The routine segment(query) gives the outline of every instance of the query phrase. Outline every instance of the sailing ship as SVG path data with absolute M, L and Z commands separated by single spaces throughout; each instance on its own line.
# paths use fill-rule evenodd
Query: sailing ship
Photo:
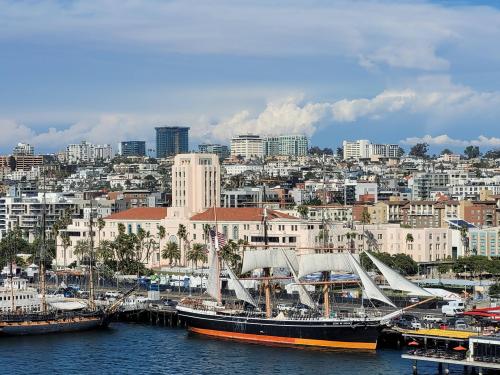
M 89 293 L 88 305 L 73 311 L 62 311 L 50 305 L 47 300 L 45 273 L 45 250 L 46 240 L 45 207 L 45 198 L 44 196 L 42 219 L 42 237 L 40 253 L 40 261 L 39 278 L 41 292 L 39 296 L 35 288 L 27 288 L 27 281 L 13 275 L 12 266 L 8 277 L 5 281 L 4 286 L 0 291 L 0 335 L 22 335 L 73 332 L 105 327 L 109 325 L 110 321 L 118 306 L 118 302 L 104 310 L 95 306 L 92 260 L 94 244 L 93 240 L 92 213 L 90 217 L 90 240 Z
M 385 295 L 361 266 L 358 255 L 350 252 L 328 252 L 299 255 L 292 249 L 275 248 L 268 246 L 262 249 L 244 251 L 242 274 L 262 268 L 264 276 L 258 279 L 263 283 L 265 294 L 265 306 L 260 306 L 226 262 L 219 255 L 218 239 L 216 235 L 209 253 L 210 265 L 207 292 L 213 299 L 185 298 L 177 307 L 179 317 L 191 332 L 221 338 L 234 339 L 258 343 L 372 350 L 376 349 L 380 331 L 391 319 L 400 315 L 407 309 L 416 305 L 400 309 Z M 391 308 L 390 312 L 384 314 L 362 308 L 357 311 L 340 314 L 333 313 L 330 308 L 329 281 L 320 282 L 323 286 L 324 302 L 321 308 L 312 299 L 301 280 L 304 276 L 319 272 L 347 272 L 357 275 L 365 296 L 371 300 L 378 300 Z M 294 310 L 285 313 L 274 308 L 271 299 L 271 284 L 274 279 L 271 269 L 288 268 L 294 283 L 298 289 L 301 304 L 308 307 L 307 312 Z M 431 294 L 402 276 L 368 252 L 367 255 L 381 272 L 392 289 L 432 298 Z M 225 270 L 232 281 L 237 299 L 244 302 L 243 305 L 222 301 L 220 275 L 221 267 Z M 264 232 L 266 223 L 264 214 Z

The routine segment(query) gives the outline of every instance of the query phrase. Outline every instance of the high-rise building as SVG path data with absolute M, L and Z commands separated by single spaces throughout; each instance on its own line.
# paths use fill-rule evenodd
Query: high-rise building
M 176 216 L 185 218 L 210 208 L 220 206 L 220 166 L 218 156 L 211 154 L 179 154 L 175 156 L 173 168 L 172 169 L 172 210 Z
M 34 155 L 34 149 L 32 145 L 25 143 L 19 143 L 14 147 L 13 151 L 13 155 L 15 156 L 20 155 Z
M 200 144 L 198 147 L 198 151 L 201 153 L 206 153 L 213 154 L 211 153 L 218 155 L 220 160 L 221 160 L 225 159 L 229 157 L 230 153 L 229 147 L 227 145 L 213 144 Z
M 284 136 L 268 137 L 264 141 L 264 152 L 265 156 L 282 155 L 298 156 L 302 156 L 307 154 L 309 145 L 307 137 L 304 135 L 282 135 Z
M 156 153 L 158 158 L 162 158 L 176 155 L 182 153 L 187 153 L 189 150 L 188 135 L 189 131 L 189 127 L 156 127 Z
M 112 149 L 111 145 L 107 144 L 100 145 L 94 144 L 89 143 L 83 140 L 80 144 L 72 144 L 68 145 L 66 150 L 67 156 L 67 161 L 69 164 L 86 163 L 92 163 L 98 161 L 109 161 L 113 156 Z
M 231 141 L 231 156 L 240 156 L 246 159 L 258 158 L 262 158 L 264 155 L 264 149 L 263 140 L 260 136 L 256 135 L 239 135 L 232 138 Z
M 119 145 L 119 154 L 123 156 L 146 156 L 146 142 L 144 141 L 122 141 Z

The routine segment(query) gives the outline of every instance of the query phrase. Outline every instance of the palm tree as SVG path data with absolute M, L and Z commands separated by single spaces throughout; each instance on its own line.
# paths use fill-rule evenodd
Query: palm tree
M 369 224 L 371 220 L 371 216 L 369 212 L 367 207 L 364 207 L 364 208 L 361 215 L 361 222 L 363 225 L 368 224 Z
M 162 240 L 166 237 L 166 230 L 164 226 L 160 225 L 157 227 L 158 231 L 157 236 L 158 234 L 158 240 L 157 247 L 158 251 L 160 251 L 161 245 Z M 158 256 L 158 265 L 160 268 L 160 256 Z M 160 255 L 159 253 L 158 255 Z
M 178 243 L 172 242 L 168 242 L 165 246 L 162 252 L 162 258 L 164 259 L 168 259 L 169 261 L 170 266 L 172 266 L 173 262 L 173 260 L 180 260 L 181 256 L 181 253 L 177 244 Z
M 78 240 L 74 248 L 74 254 L 82 260 L 90 256 L 90 242 L 87 240 Z
M 192 247 L 187 253 L 187 260 L 192 262 L 193 264 L 193 269 L 195 265 L 201 261 L 203 263 L 207 262 L 208 258 L 207 255 L 206 248 L 203 244 L 199 243 L 194 243 Z
M 179 224 L 177 235 L 179 239 L 179 248 L 181 252 L 181 255 L 185 255 L 183 251 L 182 241 L 184 240 L 185 242 L 187 239 L 187 230 L 184 224 Z
M 102 217 L 100 217 L 97 219 L 98 237 L 99 244 L 101 241 L 101 234 L 102 228 L 103 230 L 105 226 L 105 222 L 104 219 Z
M 67 250 L 70 245 L 71 245 L 71 241 L 69 236 L 67 232 L 62 232 L 60 236 L 61 238 L 61 244 L 63 248 L 64 266 L 66 269 L 67 265 Z
M 238 244 L 234 241 L 233 240 L 229 240 L 220 250 L 220 254 L 221 258 L 229 264 L 233 270 L 235 269 L 239 269 L 239 262 L 241 261 L 241 257 L 239 254 L 239 248 Z
M 303 218 L 307 218 L 309 212 L 309 208 L 305 205 L 300 205 L 298 206 L 297 207 L 297 211 L 300 215 Z

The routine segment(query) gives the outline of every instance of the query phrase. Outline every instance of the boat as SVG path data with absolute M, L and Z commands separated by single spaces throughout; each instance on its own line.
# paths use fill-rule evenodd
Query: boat
M 10 262 L 10 272 L 4 283 L 4 287 L 0 289 L 0 335 L 25 335 L 70 332 L 80 331 L 107 327 L 122 300 L 117 301 L 105 309 L 95 305 L 92 260 L 90 260 L 89 275 L 90 296 L 86 304 L 74 300 L 69 304 L 56 300 L 51 304 L 46 293 L 45 270 L 45 245 L 46 241 L 45 212 L 42 213 L 42 237 L 40 255 L 40 269 L 39 278 L 41 292 L 39 296 L 36 289 L 27 287 L 27 280 L 15 276 L 12 268 L 13 258 Z M 91 258 L 93 253 L 94 244 L 92 234 L 89 242 Z M 93 233 L 92 226 L 92 215 L 90 221 L 90 233 Z M 134 288 L 122 297 L 126 298 Z
M 358 256 L 350 252 L 328 252 L 297 255 L 294 249 L 273 248 L 266 243 L 264 249 L 244 251 L 242 273 L 262 268 L 264 276 L 258 279 L 263 283 L 265 294 L 265 306 L 261 306 L 243 285 L 226 262 L 219 257 L 218 235 L 214 235 L 209 254 L 210 265 L 207 292 L 211 299 L 184 298 L 177 306 L 179 318 L 184 322 L 190 332 L 219 338 L 239 340 L 261 344 L 270 344 L 366 350 L 375 350 L 381 329 L 392 319 L 400 315 L 408 308 L 400 309 L 381 291 L 360 264 Z M 377 300 L 387 305 L 394 310 L 384 314 L 362 308 L 348 313 L 333 314 L 330 308 L 329 286 L 331 281 L 323 281 L 324 302 L 321 309 L 312 299 L 300 278 L 318 271 L 327 272 L 345 270 L 357 275 L 365 296 L 372 300 Z M 298 288 L 301 306 L 307 308 L 293 309 L 286 312 L 273 308 L 271 298 L 272 268 L 286 268 L 290 271 L 292 280 Z M 430 297 L 430 293 L 400 275 L 368 252 L 366 253 L 385 277 L 391 288 Z M 221 268 L 226 271 L 233 285 L 236 296 L 240 302 L 222 301 L 220 275 Z M 264 215 L 264 238 L 266 238 L 265 219 Z

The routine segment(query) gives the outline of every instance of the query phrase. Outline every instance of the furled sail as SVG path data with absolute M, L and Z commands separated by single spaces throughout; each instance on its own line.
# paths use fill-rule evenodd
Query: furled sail
M 282 249 L 281 251 L 289 269 L 293 276 L 294 280 L 298 287 L 300 302 L 312 308 L 316 307 L 315 303 L 314 302 L 305 288 L 304 285 L 300 284 L 300 282 L 299 278 L 296 273 L 286 251 Z
M 405 278 L 385 264 L 373 255 L 368 252 L 365 252 L 366 254 L 381 272 L 391 287 L 391 288 L 395 290 L 399 290 L 409 292 L 416 295 L 423 296 L 432 296 L 432 294 L 415 284 Z
M 209 257 L 210 265 L 209 269 L 209 273 L 207 283 L 207 293 L 212 297 L 218 301 L 220 300 L 220 275 L 219 270 L 218 257 L 217 253 L 214 248 L 210 244 Z
M 314 253 L 310 254 L 298 255 L 298 277 L 300 278 L 313 273 L 322 271 L 351 272 L 352 268 L 350 264 L 349 259 L 346 253 L 321 253 L 319 254 Z M 359 257 L 356 253 L 355 257 L 359 262 Z
M 229 275 L 229 276 L 233 283 L 233 285 L 237 298 L 246 302 L 256 307 L 258 306 L 257 303 L 247 290 L 242 284 L 238 278 L 231 269 L 227 263 L 223 260 L 223 263 Z
M 287 260 L 284 255 L 285 253 L 295 272 L 298 268 L 298 262 L 295 254 L 295 250 L 273 249 L 261 249 L 257 250 L 248 250 L 244 252 L 242 270 L 242 274 L 256 269 L 269 268 L 285 268 L 289 267 Z
M 361 266 L 357 260 L 353 257 L 351 253 L 346 253 L 348 254 L 348 258 L 351 264 L 352 268 L 357 274 L 360 278 L 362 284 L 366 294 L 370 299 L 375 299 L 385 303 L 393 307 L 396 307 L 390 299 L 382 293 L 382 292 L 368 275 L 364 269 Z

